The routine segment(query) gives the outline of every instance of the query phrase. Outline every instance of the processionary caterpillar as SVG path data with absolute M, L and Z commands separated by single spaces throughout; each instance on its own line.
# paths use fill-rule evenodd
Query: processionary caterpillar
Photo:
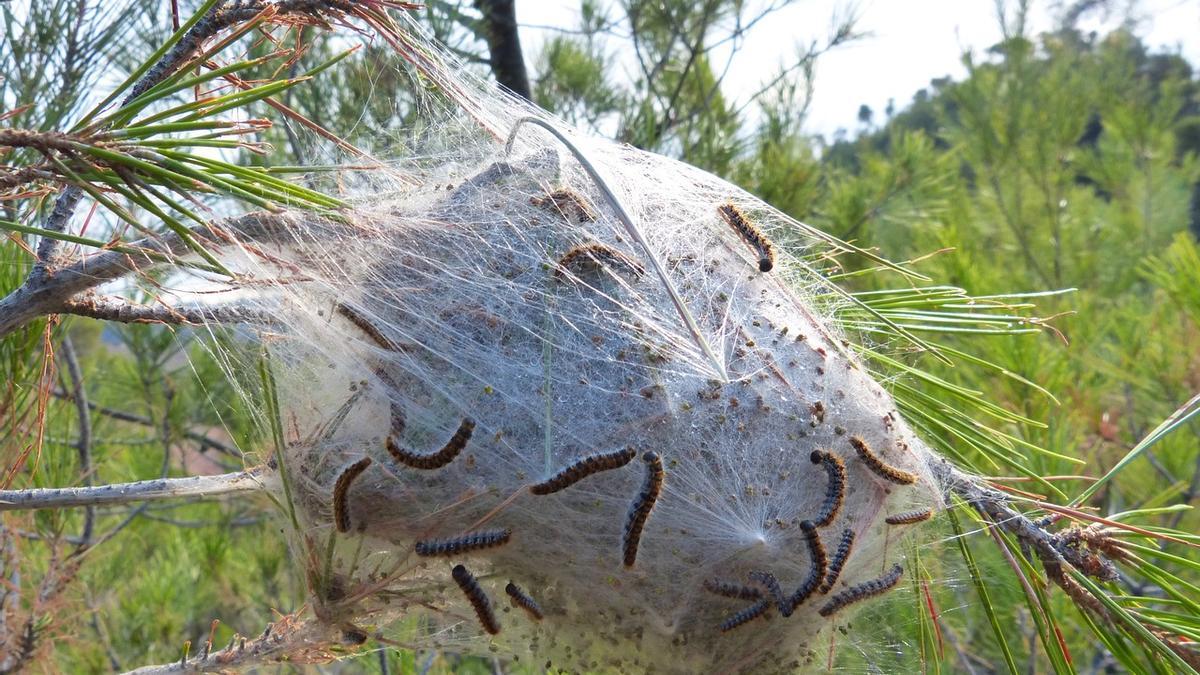
M 793 594 L 789 600 L 789 613 L 802 604 L 814 593 L 825 578 L 827 563 L 826 552 L 815 525 L 810 521 L 801 521 L 800 527 L 803 531 L 806 543 L 809 550 L 811 562 L 810 572 L 801 585 Z
M 842 538 L 829 564 L 826 576 L 819 588 L 818 592 L 823 595 L 829 592 L 837 581 L 844 566 L 847 561 L 853 546 L 855 535 L 852 529 L 845 529 L 842 534 Z
M 735 599 L 756 600 L 761 599 L 763 595 L 760 589 L 749 586 L 713 579 L 709 579 L 704 581 L 704 589 L 709 592 L 721 596 Z
M 530 492 L 536 495 L 545 495 L 560 491 L 596 473 L 626 466 L 636 455 L 636 451 L 631 446 L 621 450 L 607 453 L 597 453 L 578 460 L 546 480 L 530 487 Z
M 642 277 L 645 273 L 645 268 L 636 260 L 617 249 L 605 244 L 597 242 L 593 242 L 576 246 L 567 251 L 558 261 L 554 275 L 556 279 L 562 280 L 567 271 L 589 262 L 600 265 L 606 265 L 623 268 L 635 277 Z
M 822 464 L 827 472 L 828 478 L 826 497 L 820 509 L 819 516 L 816 522 L 818 527 L 824 527 L 830 525 L 836 517 L 842 505 L 845 491 L 846 472 L 844 463 L 840 457 L 824 450 L 817 450 L 810 454 L 810 460 L 815 464 Z
M 344 303 L 339 302 L 336 306 L 336 311 L 355 325 L 382 348 L 391 351 L 404 351 L 401 345 L 386 337 L 381 330 L 359 311 Z
M 876 579 L 856 585 L 836 594 L 819 610 L 819 614 L 824 617 L 828 617 L 846 606 L 864 599 L 882 594 L 893 588 L 897 584 L 903 573 L 903 569 L 900 564 L 895 564 L 888 573 Z
M 390 434 L 386 440 L 387 450 L 396 461 L 416 469 L 430 470 L 440 468 L 452 462 L 455 458 L 464 448 L 470 439 L 475 427 L 474 421 L 465 417 L 456 431 L 443 448 L 434 453 L 427 455 L 415 453 L 400 446 Z
M 777 608 L 782 616 L 787 617 L 791 615 L 793 609 L 787 597 L 785 598 L 777 578 L 772 573 L 765 571 L 755 571 L 750 573 L 749 578 L 754 582 L 758 583 L 766 590 L 769 597 L 775 601 Z
M 885 522 L 890 525 L 902 525 L 913 524 L 927 520 L 932 517 L 932 509 L 920 509 L 899 513 L 885 518 Z
M 643 459 L 647 466 L 646 479 L 642 490 L 633 504 L 628 515 L 623 537 L 624 566 L 631 567 L 635 564 L 642 531 L 661 491 L 664 473 L 662 458 L 656 452 L 648 452 L 643 455 Z
M 884 480 L 900 485 L 910 485 L 915 483 L 919 477 L 915 474 L 907 472 L 888 465 L 876 456 L 864 440 L 856 436 L 851 436 L 849 440 L 857 452 L 859 457 L 870 470 Z
M 759 257 L 759 268 L 761 272 L 768 272 L 773 268 L 775 260 L 774 246 L 771 242 L 734 204 L 728 202 L 718 207 L 718 211 L 727 224 L 738 233 L 741 238 L 755 250 Z
M 472 605 L 483 628 L 487 633 L 494 635 L 500 633 L 500 626 L 496 618 L 489 599 L 480 586 L 475 578 L 463 565 L 459 564 L 452 569 L 452 577 Z
M 764 598 L 731 616 L 721 623 L 719 627 L 722 632 L 727 632 L 744 624 L 764 614 L 770 604 L 770 599 Z
M 451 556 L 478 550 L 497 547 L 509 542 L 512 532 L 510 528 L 501 530 L 490 530 L 472 533 L 454 538 L 419 541 L 415 544 L 415 552 L 420 556 Z
M 347 493 L 352 484 L 372 463 L 372 458 L 364 457 L 348 467 L 339 475 L 335 483 L 332 500 L 335 525 L 338 531 L 344 533 L 349 532 L 351 528 L 350 515 L 347 506 Z
M 506 593 L 510 597 L 513 604 L 522 608 L 536 621 L 540 621 L 544 618 L 544 614 L 539 604 L 521 588 L 510 581 L 505 588 Z

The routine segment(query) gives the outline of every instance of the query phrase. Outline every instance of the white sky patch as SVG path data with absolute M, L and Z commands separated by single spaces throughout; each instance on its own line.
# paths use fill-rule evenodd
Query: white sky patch
M 807 131 L 830 137 L 840 128 L 851 132 L 861 127 L 856 119 L 860 104 L 871 106 L 878 124 L 890 99 L 902 110 L 917 90 L 928 86 L 931 79 L 949 75 L 959 81 L 967 75 L 961 59 L 963 51 L 972 50 L 979 58 L 1002 37 L 993 0 L 861 0 L 855 4 L 840 0 L 807 0 L 780 11 L 754 27 L 745 38 L 726 80 L 725 94 L 740 102 L 754 94 L 801 50 L 801 46 L 828 36 L 834 16 L 843 14 L 851 3 L 858 8 L 857 30 L 871 35 L 827 54 L 818 62 L 814 96 L 806 124 Z M 1136 31 L 1151 49 L 1177 50 L 1193 64 L 1200 63 L 1200 3 L 1196 0 L 1142 0 L 1135 5 Z M 535 0 L 516 3 L 526 57 L 532 62 L 553 32 L 536 26 L 578 27 L 579 0 Z M 1053 28 L 1059 2 L 1035 2 L 1029 21 L 1033 35 Z M 1119 26 L 1125 13 L 1119 10 L 1106 20 L 1088 19 L 1080 27 L 1103 34 Z M 623 50 L 618 59 L 632 78 L 637 70 L 630 49 L 610 41 L 610 48 Z M 725 54 L 714 55 L 714 67 L 723 67 Z

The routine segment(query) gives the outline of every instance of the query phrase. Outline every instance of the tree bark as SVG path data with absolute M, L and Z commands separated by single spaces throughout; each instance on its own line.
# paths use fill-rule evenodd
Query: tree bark
M 531 91 L 520 42 L 517 22 L 515 16 L 515 0 L 474 0 L 475 7 L 482 13 L 482 24 L 480 32 L 488 44 L 491 69 L 497 81 L 513 93 L 527 100 L 531 99 Z

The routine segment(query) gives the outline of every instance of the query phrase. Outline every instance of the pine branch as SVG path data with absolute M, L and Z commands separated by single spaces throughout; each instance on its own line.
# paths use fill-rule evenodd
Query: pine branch
M 205 498 L 244 492 L 266 490 L 261 470 L 248 470 L 226 474 L 150 480 L 97 486 L 65 488 L 41 488 L 0 491 L 0 511 L 23 510 L 34 510 L 83 506 L 88 507 L 112 504 L 124 504 L 136 502 Z

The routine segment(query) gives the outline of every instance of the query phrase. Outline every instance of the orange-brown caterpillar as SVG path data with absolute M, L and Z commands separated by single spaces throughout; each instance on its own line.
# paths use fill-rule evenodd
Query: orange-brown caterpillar
M 415 552 L 420 556 L 451 556 L 478 550 L 497 547 L 508 543 L 512 533 L 510 528 L 500 530 L 490 530 L 472 533 L 455 538 L 418 541 L 415 545 Z
M 824 617 L 828 617 L 848 605 L 861 600 L 882 594 L 895 586 L 904 572 L 900 564 L 895 564 L 888 573 L 878 578 L 852 587 L 836 594 L 819 610 L 819 614 Z
M 847 561 L 853 546 L 855 535 L 852 529 L 845 529 L 842 533 L 842 538 L 829 564 L 827 575 L 817 591 L 823 595 L 829 592 L 837 581 L 844 566 Z
M 727 224 L 736 231 L 745 242 L 754 248 L 759 257 L 759 268 L 761 272 L 768 272 L 773 268 L 775 260 L 774 246 L 768 238 L 733 204 L 728 202 L 718 207 L 718 211 Z
M 576 246 L 567 251 L 557 262 L 554 274 L 556 279 L 561 280 L 567 271 L 581 266 L 589 262 L 595 265 L 608 265 L 623 268 L 635 277 L 641 277 L 646 273 L 643 265 L 633 258 L 617 249 L 605 244 L 597 242 L 593 242 Z
M 490 601 L 474 577 L 463 565 L 459 564 L 452 569 L 452 577 L 472 605 L 483 628 L 487 633 L 494 635 L 500 633 L 500 626 L 493 611 Z
M 339 302 L 336 306 L 336 311 L 347 319 L 362 331 L 382 348 L 391 351 L 403 351 L 402 346 L 385 336 L 382 331 L 357 310 L 344 303 Z
M 826 497 L 820 509 L 816 525 L 821 528 L 830 525 L 836 517 L 842 505 L 845 491 L 846 472 L 844 464 L 841 458 L 827 451 L 818 450 L 811 453 L 810 460 L 815 464 L 822 464 L 828 475 L 828 481 Z
M 878 458 L 864 440 L 856 436 L 851 436 L 849 440 L 857 452 L 859 457 L 867 467 L 880 478 L 899 485 L 910 485 L 916 482 L 919 477 L 915 474 L 907 472 L 888 465 Z
M 348 467 L 339 475 L 335 483 L 333 494 L 333 510 L 336 529 L 341 533 L 349 532 L 351 528 L 350 515 L 347 506 L 347 493 L 353 482 L 371 465 L 372 461 L 371 457 L 364 457 Z
M 764 598 L 731 616 L 721 623 L 719 627 L 722 632 L 727 632 L 744 624 L 764 614 L 770 604 L 770 599 Z
M 388 451 L 395 460 L 412 468 L 428 470 L 437 469 L 449 464 L 464 448 L 469 441 L 475 427 L 474 421 L 465 417 L 456 431 L 443 448 L 434 453 L 426 455 L 415 453 L 399 446 L 390 434 L 386 440 L 386 446 Z
M 814 593 L 825 578 L 828 563 L 825 549 L 815 525 L 812 521 L 805 520 L 800 523 L 810 555 L 811 567 L 808 575 L 800 586 L 789 599 L 789 613 L 804 602 Z
M 704 587 L 708 592 L 725 597 L 736 599 L 755 600 L 761 599 L 763 595 L 760 589 L 752 587 L 714 579 L 710 579 L 704 581 Z
M 765 589 L 769 597 L 775 601 L 778 610 L 782 616 L 787 617 L 792 614 L 793 606 L 790 602 L 789 598 L 785 597 L 777 579 L 772 573 L 765 571 L 755 571 L 750 573 L 749 577 L 751 581 L 757 583 Z
M 636 451 L 631 446 L 621 450 L 608 453 L 598 453 L 581 459 L 560 471 L 550 478 L 529 488 L 534 495 L 547 495 L 564 489 L 595 473 L 622 467 L 628 464 L 636 455 Z
M 522 589 L 510 581 L 504 589 L 514 605 L 518 606 L 525 610 L 535 621 L 540 621 L 544 618 L 544 614 L 539 604 Z
M 919 509 L 905 512 L 886 517 L 885 522 L 890 525 L 904 525 L 918 523 L 932 518 L 932 509 Z
M 570 189 L 561 188 L 541 197 L 531 197 L 529 201 L 534 206 L 547 210 L 553 209 L 569 221 L 574 216 L 577 222 L 592 222 L 596 220 L 596 215 L 592 208 L 582 196 Z
M 642 531 L 661 491 L 664 473 L 662 458 L 656 452 L 648 452 L 642 456 L 647 466 L 646 479 L 642 490 L 633 504 L 627 518 L 623 539 L 624 565 L 631 568 L 635 563 Z

